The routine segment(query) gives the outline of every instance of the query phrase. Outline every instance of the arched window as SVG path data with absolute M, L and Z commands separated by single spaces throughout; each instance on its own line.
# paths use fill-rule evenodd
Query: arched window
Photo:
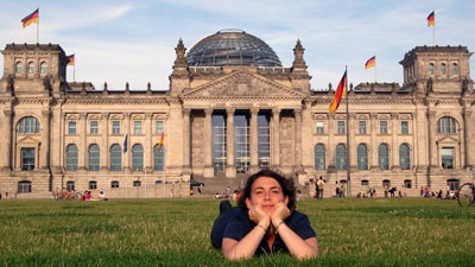
M 365 144 L 359 144 L 357 148 L 357 166 L 358 170 L 368 170 L 368 150 Z
M 381 144 L 378 149 L 379 167 L 382 170 L 389 170 L 389 150 L 387 145 L 385 144 Z
M 383 180 L 382 183 L 383 187 L 385 187 L 386 188 L 391 186 L 391 181 L 387 179 Z
M 435 66 L 433 63 L 430 63 L 427 70 L 427 74 L 432 75 L 434 74 Z
M 39 122 L 36 118 L 31 116 L 28 116 L 21 119 L 18 124 L 18 132 L 21 134 L 32 134 L 39 133 L 40 127 Z
M 345 145 L 343 144 L 339 144 L 336 148 L 336 169 L 339 170 L 346 170 L 347 166 L 347 150 Z
M 452 66 L 452 71 L 451 71 L 453 75 L 457 75 L 458 73 L 458 67 L 457 63 L 453 63 Z
M 30 74 L 35 73 L 35 66 L 34 62 L 29 62 L 28 65 L 28 73 Z
M 134 180 L 133 183 L 133 187 L 140 187 L 141 185 L 141 181 L 139 180 Z
M 450 134 L 455 134 L 457 129 L 456 126 L 456 120 L 451 117 L 446 116 L 439 119 L 437 123 L 437 133 Z
M 165 168 L 165 145 L 160 146 L 160 150 L 159 147 L 159 145 L 155 145 L 154 150 L 154 170 L 161 171 L 163 171 Z
M 121 166 L 121 160 L 122 150 L 120 146 L 121 145 L 115 144 L 111 146 L 110 153 L 110 170 L 113 171 L 121 171 L 122 167 Z
M 445 63 L 441 63 L 440 65 L 440 69 L 439 71 L 441 75 L 445 75 L 447 72 L 447 68 Z
M 143 161 L 144 153 L 142 145 L 138 144 L 137 144 L 132 147 L 132 169 L 136 171 L 139 171 L 143 170 Z
M 399 156 L 400 166 L 401 170 L 409 170 L 410 168 L 410 155 L 409 146 L 406 144 L 401 144 L 399 150 Z
M 48 67 L 46 62 L 41 62 L 40 65 L 40 73 L 42 74 L 46 74 L 48 70 Z
M 30 181 L 23 180 L 18 182 L 18 188 L 17 192 L 20 193 L 31 193 L 32 191 L 32 182 Z
M 362 180 L 361 181 L 361 185 L 364 186 L 369 186 L 369 180 L 365 179 L 364 179 Z
M 68 145 L 66 151 L 66 170 L 69 171 L 77 171 L 78 167 L 78 150 L 76 145 L 74 144 L 70 144 L 72 145 Z
M 100 169 L 100 152 L 99 147 L 97 144 L 93 144 L 89 146 L 88 156 L 89 162 L 88 167 L 89 171 L 99 171 Z
M 315 147 L 315 169 L 318 170 L 325 170 L 325 163 L 326 153 L 325 148 L 323 144 L 317 144 Z
M 23 63 L 21 62 L 17 62 L 15 65 L 15 73 L 23 73 Z
M 119 181 L 113 180 L 115 181 L 111 181 L 111 188 L 119 188 Z

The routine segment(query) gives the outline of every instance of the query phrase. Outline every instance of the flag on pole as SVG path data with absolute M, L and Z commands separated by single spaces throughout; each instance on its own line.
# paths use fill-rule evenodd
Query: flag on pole
M 433 26 L 435 26 L 435 11 L 433 11 L 428 15 L 427 20 L 427 25 L 428 27 Z
M 369 68 L 377 66 L 376 65 L 376 57 L 374 56 L 372 57 L 366 61 L 365 65 L 365 69 L 369 69 Z
M 126 134 L 124 140 L 123 147 L 124 145 L 123 153 L 127 153 L 128 147 L 128 134 Z
M 158 151 L 156 152 L 160 152 L 162 147 L 164 144 L 164 132 L 163 132 L 160 139 L 158 143 Z
M 343 97 L 347 95 L 347 72 L 346 69 L 335 92 L 334 98 L 333 99 L 329 107 L 329 111 L 331 114 L 335 113 L 339 106 L 342 98 Z
M 69 61 L 68 61 L 67 65 L 75 65 L 75 54 L 73 54 L 68 56 L 67 56 Z
M 38 23 L 39 19 L 39 8 L 32 13 L 21 20 L 23 28 L 27 27 L 28 26 L 33 23 Z

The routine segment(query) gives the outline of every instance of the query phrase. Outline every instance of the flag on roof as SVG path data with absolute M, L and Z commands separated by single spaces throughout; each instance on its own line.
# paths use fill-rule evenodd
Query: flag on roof
M 428 15 L 427 20 L 427 25 L 428 27 L 433 26 L 435 26 L 435 11 L 433 11 Z
M 376 60 L 375 56 L 374 56 L 370 58 L 366 61 L 365 65 L 365 69 L 369 69 L 369 68 L 377 66 L 376 65 Z
M 39 8 L 32 13 L 21 20 L 23 28 L 27 27 L 28 26 L 33 23 L 38 23 L 39 19 Z

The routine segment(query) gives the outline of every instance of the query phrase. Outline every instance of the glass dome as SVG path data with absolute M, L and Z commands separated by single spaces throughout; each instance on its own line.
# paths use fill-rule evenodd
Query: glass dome
M 201 39 L 193 45 L 186 53 L 186 60 L 189 66 L 282 66 L 278 57 L 269 45 L 260 39 L 243 31 L 234 29 L 226 29 L 207 36 Z

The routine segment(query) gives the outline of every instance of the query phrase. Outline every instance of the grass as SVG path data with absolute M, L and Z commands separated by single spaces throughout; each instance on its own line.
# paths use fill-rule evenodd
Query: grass
M 461 209 L 455 201 L 441 201 L 418 198 L 396 199 L 383 198 L 371 199 L 348 199 L 307 200 L 298 204 L 298 210 L 307 214 L 318 236 L 321 256 L 317 259 L 301 262 L 288 255 L 276 255 L 237 262 L 230 262 L 224 259 L 221 252 L 211 248 L 209 240 L 210 229 L 218 211 L 219 202 L 212 199 L 177 199 L 113 200 L 106 202 L 80 202 L 37 200 L 0 200 L 0 266 L 238 266 L 475 266 L 475 207 Z

